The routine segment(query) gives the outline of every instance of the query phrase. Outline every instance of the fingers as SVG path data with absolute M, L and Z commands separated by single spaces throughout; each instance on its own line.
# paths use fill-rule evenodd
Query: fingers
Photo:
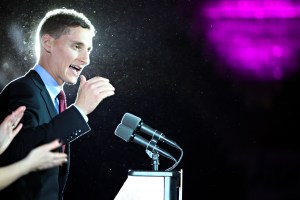
M 91 93 L 98 94 L 99 92 L 106 91 L 114 91 L 115 89 L 111 84 L 108 79 L 101 77 L 93 77 L 93 78 L 86 81 L 84 86 L 85 90 L 91 91 Z
M 33 170 L 40 170 L 49 168 L 61 165 L 67 162 L 68 161 L 68 157 L 66 153 L 56 152 L 54 152 L 50 151 L 56 149 L 62 145 L 62 143 L 60 143 L 58 139 L 56 139 L 49 143 L 44 144 L 40 146 L 35 149 L 29 154 L 29 158 L 35 162 L 35 166 Z
M 91 113 L 104 98 L 114 95 L 115 91 L 115 89 L 109 81 L 110 80 L 99 76 L 94 77 L 88 80 L 87 81 L 83 75 L 81 79 L 80 87 L 78 91 L 76 101 L 75 99 L 75 104 L 80 110 L 86 114 L 87 114 Z
M 60 143 L 58 139 L 54 140 L 52 142 L 45 144 L 44 144 L 39 147 L 44 148 L 49 151 L 56 149 L 62 145 L 62 143 Z
M 61 165 L 67 162 L 68 160 L 67 158 L 67 154 L 66 153 L 56 152 L 49 152 L 51 153 L 51 157 L 52 157 L 51 161 L 47 167 L 47 168 Z M 58 140 L 52 142 L 48 144 L 50 145 L 54 145 L 51 147 L 49 147 L 53 149 L 57 148 L 57 145 L 61 146 L 61 143 L 58 142 Z
M 14 126 L 12 126 L 13 130 L 13 134 L 15 135 L 22 129 L 23 125 L 21 122 L 19 125 L 18 123 L 18 126 L 14 128 Z
M 98 95 L 101 100 L 107 97 L 114 95 L 114 88 L 108 87 L 102 87 L 99 92 L 99 95 Z
M 67 155 L 66 153 L 62 153 L 56 152 L 51 154 L 53 154 L 53 159 L 54 163 L 58 164 L 62 164 L 67 162 Z
M 24 113 L 24 112 L 26 109 L 26 107 L 24 106 L 19 106 L 14 112 L 18 114 L 20 113 Z
M 84 85 L 86 81 L 86 77 L 84 75 L 80 75 L 80 82 L 79 89 L 81 89 L 83 85 Z
M 19 106 L 16 110 L 12 112 L 13 118 L 15 118 L 16 121 L 14 121 L 18 123 L 20 121 L 24 114 L 24 112 L 26 109 L 26 107 L 24 106 Z
M 20 121 L 23 116 L 25 110 L 25 106 L 20 106 L 20 107 L 11 113 L 10 115 L 6 116 L 2 123 L 0 123 L 0 154 L 1 154 L 5 151 L 16 135 L 21 129 L 23 125 L 18 123 L 20 122 Z
M 62 145 L 62 143 L 60 143 L 58 139 L 55 140 L 49 143 L 43 145 L 40 147 L 47 149 L 45 150 L 50 151 L 56 149 Z M 53 153 L 54 159 L 55 160 L 60 160 L 62 163 L 67 161 L 67 154 L 63 153 L 55 152 L 51 152 L 52 155 Z
M 96 76 L 92 78 L 87 81 L 88 82 L 91 84 L 101 82 L 105 82 L 109 83 L 109 79 L 103 77 L 97 76 Z
M 94 92 L 96 95 L 99 94 L 103 93 L 104 94 L 108 93 L 113 94 L 114 94 L 115 88 L 108 82 L 101 82 L 103 83 L 98 82 L 100 83 L 95 83 L 95 84 L 94 88 L 95 86 Z
M 25 106 L 20 106 L 14 111 L 13 111 L 9 118 L 10 118 L 10 123 L 12 127 L 12 128 L 14 131 L 17 127 L 19 131 L 20 130 L 20 126 L 18 126 L 18 125 L 24 114 L 24 112 L 26 108 Z
M 55 152 L 57 153 L 53 153 L 54 157 L 54 160 L 61 162 L 59 163 L 63 163 L 67 162 L 67 154 L 65 153 L 61 153 Z
M 34 169 L 33 170 L 33 171 L 46 169 L 51 168 L 56 166 L 60 166 L 67 162 L 68 161 L 67 159 L 67 155 L 64 153 L 51 153 L 51 158 L 47 159 L 48 160 L 43 160 L 41 164 L 40 164 Z
M 104 93 L 104 96 L 106 96 L 106 94 L 114 94 L 115 89 L 109 81 L 110 80 L 102 77 L 95 77 L 87 81 L 89 82 L 91 88 L 93 89 L 96 94 L 103 93 Z

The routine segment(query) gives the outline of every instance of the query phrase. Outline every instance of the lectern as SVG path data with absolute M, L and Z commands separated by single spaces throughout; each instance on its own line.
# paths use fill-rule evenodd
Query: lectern
M 182 200 L 182 176 L 183 171 L 145 171 L 129 170 L 127 179 L 119 191 L 114 200 Z

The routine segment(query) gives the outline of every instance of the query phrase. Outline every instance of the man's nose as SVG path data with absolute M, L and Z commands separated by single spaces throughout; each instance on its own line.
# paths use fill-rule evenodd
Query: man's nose
M 82 51 L 79 56 L 79 60 L 83 63 L 81 64 L 88 65 L 90 62 L 90 55 L 89 51 Z

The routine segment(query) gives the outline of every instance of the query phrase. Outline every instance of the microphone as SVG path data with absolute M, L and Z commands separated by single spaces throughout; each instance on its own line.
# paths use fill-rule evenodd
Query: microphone
M 175 141 L 173 141 L 165 136 L 164 134 L 159 131 L 155 130 L 149 126 L 143 123 L 143 121 L 138 117 L 134 115 L 126 112 L 122 118 L 121 123 L 135 131 L 140 131 L 148 135 L 164 142 L 176 148 L 178 148 L 178 146 Z
M 135 131 L 127 126 L 124 126 L 126 125 L 120 123 L 117 127 L 115 131 L 115 135 L 127 142 L 132 141 L 144 147 L 148 150 L 152 152 L 155 152 L 168 158 L 176 162 L 178 161 L 169 153 L 156 145 L 156 140 L 155 142 L 149 141 L 137 134 L 135 134 Z

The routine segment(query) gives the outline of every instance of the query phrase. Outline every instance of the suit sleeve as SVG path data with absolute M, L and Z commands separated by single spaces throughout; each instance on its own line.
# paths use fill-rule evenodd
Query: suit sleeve
M 30 81 L 19 81 L 7 87 L 2 95 L 4 96 L 6 104 L 7 113 L 11 112 L 19 106 L 24 105 L 26 106 L 26 110 L 22 119 L 23 127 L 21 131 L 17 135 L 11 144 L 3 155 L 3 159 L 7 159 L 13 162 L 24 157 L 34 148 L 40 145 L 51 141 L 55 139 L 59 139 L 64 143 L 72 142 L 79 137 L 90 131 L 90 128 L 78 110 L 75 106 L 71 106 L 63 112 L 59 114 L 56 113 L 55 108 L 48 93 L 46 96 L 41 94 L 41 90 L 37 87 L 33 87 Z M 11 157 L 14 160 L 10 160 Z

